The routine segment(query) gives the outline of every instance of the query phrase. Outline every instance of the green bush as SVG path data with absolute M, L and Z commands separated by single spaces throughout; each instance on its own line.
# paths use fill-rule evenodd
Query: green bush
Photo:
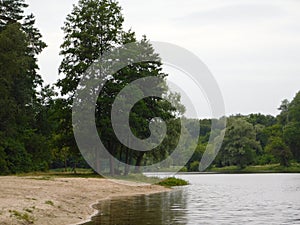
M 14 173 L 28 172 L 32 170 L 32 164 L 30 156 L 26 150 L 24 146 L 20 141 L 11 139 L 7 139 L 5 145 L 5 152 L 7 156 L 6 162 L 10 173 Z
M 0 147 L 0 175 L 7 175 L 9 172 L 9 170 L 7 166 L 6 157 L 7 157 L 6 154 L 1 146 Z
M 168 177 L 170 178 L 167 178 L 159 182 L 158 184 L 162 186 L 169 187 L 180 186 L 184 186 L 189 184 L 188 182 L 182 179 L 177 178 L 173 177 Z
M 198 172 L 199 170 L 199 161 L 195 161 L 191 163 L 190 166 L 190 172 Z
M 185 166 L 181 168 L 179 172 L 188 172 L 187 166 L 186 168 Z

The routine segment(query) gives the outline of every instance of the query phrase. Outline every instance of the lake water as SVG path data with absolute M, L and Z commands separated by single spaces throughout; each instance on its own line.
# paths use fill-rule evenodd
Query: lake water
M 220 224 L 234 224 L 238 225 L 243 224 L 278 224 L 283 225 L 300 224 L 300 174 L 242 174 L 236 175 L 213 174 L 209 175 L 199 174 L 193 174 L 189 175 L 176 175 L 178 177 L 189 181 L 191 185 L 183 187 L 177 188 L 173 192 L 109 200 L 101 202 L 98 206 L 99 213 L 92 221 L 84 225 L 91 225 L 99 224 L 112 225 L 177 225 Z

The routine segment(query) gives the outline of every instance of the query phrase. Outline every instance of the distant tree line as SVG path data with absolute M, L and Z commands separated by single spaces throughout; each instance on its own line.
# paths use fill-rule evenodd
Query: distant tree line
M 278 116 L 258 114 L 242 115 L 236 115 L 228 117 L 225 137 L 220 151 L 212 165 L 217 167 L 236 166 L 243 168 L 249 165 L 263 165 L 280 163 L 281 166 L 287 167 L 293 162 L 300 162 L 300 92 L 298 92 L 292 101 L 283 100 L 279 108 L 280 112 Z M 210 134 L 210 126 L 211 120 L 200 120 L 201 132 L 197 148 L 195 153 L 186 166 L 187 170 L 192 171 L 198 171 L 199 163 L 207 145 L 208 137 Z
M 168 75 L 162 72 L 162 65 L 159 58 L 145 36 L 138 41 L 134 32 L 123 28 L 124 19 L 118 2 L 113 0 L 80 0 L 67 17 L 63 29 L 65 35 L 62 41 L 60 56 L 64 57 L 58 69 L 61 77 L 53 86 L 45 85 L 38 71 L 37 57 L 47 45 L 42 40 L 42 35 L 35 25 L 34 15 L 25 15 L 24 10 L 28 5 L 22 0 L 0 0 L 0 161 L 0 174 L 11 174 L 34 171 L 46 171 L 50 169 L 72 167 L 75 172 L 77 167 L 89 168 L 79 151 L 73 134 L 72 123 L 72 110 L 73 98 L 79 82 L 87 68 L 107 51 L 127 43 L 136 42 L 143 47 L 144 52 L 156 59 L 155 61 L 131 64 L 109 77 L 105 77 L 106 84 L 97 100 L 95 116 L 99 136 L 110 153 L 121 161 L 130 165 L 138 171 L 139 166 L 155 163 L 167 157 L 178 144 L 180 132 L 180 119 L 183 119 L 186 127 L 183 134 L 185 141 L 180 147 L 183 155 L 188 149 L 196 149 L 194 154 L 186 165 L 186 169 L 190 171 L 197 170 L 211 133 L 211 119 L 190 119 L 181 117 L 184 111 L 178 94 L 169 92 L 167 85 L 152 85 L 160 92 L 160 97 L 146 98 L 140 101 L 133 107 L 129 118 L 132 131 L 139 138 L 146 138 L 150 135 L 149 124 L 154 117 L 161 117 L 167 124 L 167 135 L 160 146 L 149 152 L 134 151 L 121 144 L 115 135 L 111 124 L 110 111 L 116 95 L 128 84 L 136 79 L 151 76 L 164 79 Z M 242 168 L 248 165 L 275 163 L 287 166 L 293 161 L 300 162 L 300 91 L 291 102 L 284 100 L 280 107 L 280 114 L 276 117 L 268 115 L 252 114 L 248 116 L 238 115 L 229 117 L 223 146 L 213 165 L 220 167 L 236 164 Z M 110 174 L 129 174 L 129 167 L 121 168 L 110 160 Z M 183 164 L 180 154 L 175 161 L 166 162 L 166 167 Z M 165 96 L 179 107 L 177 109 L 164 98 Z M 200 122 L 200 138 L 197 131 Z

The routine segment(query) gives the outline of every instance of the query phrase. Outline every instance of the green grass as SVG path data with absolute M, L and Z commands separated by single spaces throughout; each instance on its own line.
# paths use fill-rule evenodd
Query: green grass
M 156 177 L 148 177 L 142 174 L 130 174 L 126 176 L 118 176 L 117 178 L 124 180 L 128 180 L 129 181 L 146 183 L 155 184 L 167 187 L 181 186 L 188 185 L 188 182 L 184 180 L 173 177 L 171 177 L 164 179 Z M 114 178 L 116 178 L 115 176 Z
M 298 163 L 292 163 L 291 166 L 287 167 L 280 166 L 279 164 L 260 165 L 252 166 L 247 166 L 246 168 L 240 169 L 240 168 L 236 166 L 220 167 L 222 168 L 213 167 L 208 170 L 207 171 L 207 172 L 226 173 L 300 173 L 300 164 Z
M 68 167 L 68 168 L 65 169 L 65 168 L 50 169 L 49 171 L 55 173 L 74 173 L 73 169 Z M 93 173 L 93 170 L 91 169 L 81 168 L 77 168 L 76 171 L 77 173 L 82 174 L 88 174 Z
M 39 177 L 34 177 L 30 179 L 39 180 L 53 180 L 53 177 L 49 176 L 43 176 Z
M 18 176 L 27 177 L 29 178 L 27 179 L 41 180 L 45 180 L 50 181 L 56 178 L 103 178 L 103 177 L 99 175 L 94 173 L 93 171 L 85 169 L 77 170 L 77 173 L 71 172 L 65 172 L 61 169 L 57 169 L 55 170 L 51 170 L 48 172 L 34 172 L 30 173 L 18 174 Z M 123 175 L 117 176 L 111 177 L 111 178 L 130 181 L 144 183 L 156 184 L 168 187 L 186 185 L 187 183 L 177 180 L 176 182 L 176 178 L 170 178 L 170 180 L 164 180 L 160 178 L 156 177 L 148 177 L 142 174 L 137 174 L 133 173 L 126 176 L 121 176 Z M 110 178 L 108 174 L 106 178 Z M 48 204 L 50 203 L 45 203 Z
M 185 180 L 173 177 L 169 177 L 169 178 L 164 179 L 157 184 L 163 186 L 167 187 L 182 186 L 184 186 L 190 184 L 186 181 Z
M 74 171 L 69 170 L 66 172 L 65 173 L 64 169 L 54 169 L 56 170 L 51 170 L 47 172 L 34 172 L 17 174 L 17 176 L 26 177 L 31 177 L 28 179 L 43 180 L 52 180 L 55 178 L 104 178 L 98 174 L 94 173 L 92 170 L 88 169 L 77 169 L 77 173 L 72 172 Z
M 34 198 L 26 198 L 27 200 L 31 200 L 36 201 L 38 199 Z
M 115 178 L 117 179 L 130 181 L 134 182 L 145 183 L 157 183 L 162 180 L 161 179 L 157 177 L 148 177 L 142 174 L 136 174 L 132 173 L 134 174 L 130 174 L 126 176 L 115 176 L 110 178 Z M 108 177 L 109 179 L 109 176 Z
M 26 208 L 23 210 L 29 213 L 33 213 L 33 209 Z
M 18 220 L 22 220 L 25 221 L 30 224 L 33 224 L 35 220 L 33 216 L 29 215 L 27 212 L 23 213 L 15 210 L 10 210 L 8 211 L 12 214 L 10 215 L 13 216 L 17 218 Z
M 54 206 L 54 204 L 51 200 L 47 200 L 46 202 L 45 200 L 45 204 L 47 204 L 53 206 Z

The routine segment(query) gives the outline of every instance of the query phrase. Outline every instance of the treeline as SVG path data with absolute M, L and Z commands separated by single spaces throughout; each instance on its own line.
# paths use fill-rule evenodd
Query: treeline
M 120 143 L 113 130 L 110 114 L 115 97 L 123 88 L 136 79 L 150 76 L 165 79 L 168 75 L 163 73 L 161 61 L 145 36 L 139 41 L 132 30 L 124 30 L 123 25 L 124 19 L 118 2 L 111 0 L 80 0 L 67 17 L 63 29 L 65 35 L 62 41 L 60 56 L 64 57 L 59 67 L 60 79 L 52 86 L 45 86 L 41 77 L 38 73 L 37 57 L 46 46 L 39 31 L 36 27 L 34 15 L 24 15 L 24 10 L 27 6 L 23 0 L 0 0 L 0 101 L 0 174 L 12 174 L 33 171 L 46 171 L 50 169 L 72 167 L 75 172 L 77 167 L 89 168 L 79 151 L 74 137 L 72 123 L 72 109 L 73 99 L 79 82 L 85 71 L 107 51 L 127 43 L 136 42 L 139 51 L 131 53 L 141 59 L 146 55 L 156 60 L 139 63 L 132 63 L 111 76 L 98 78 L 106 82 L 97 100 L 95 112 L 95 120 L 99 136 L 111 155 L 132 167 L 121 167 L 109 159 L 109 174 L 128 174 L 133 167 L 138 172 L 139 166 L 152 164 L 160 161 L 170 155 L 179 142 L 179 136 L 183 135 L 184 142 L 180 144 L 181 154 L 164 163 L 163 167 L 173 167 L 185 163 L 184 158 L 191 150 L 197 149 L 185 168 L 191 171 L 197 170 L 210 135 L 211 119 L 202 120 L 181 118 L 185 108 L 180 104 L 180 96 L 175 93 L 170 93 L 166 84 L 148 84 L 149 88 L 156 90 L 158 97 L 147 97 L 135 104 L 131 111 L 129 120 L 132 132 L 139 138 L 144 139 L 150 136 L 149 124 L 155 117 L 159 117 L 165 121 L 168 129 L 166 137 L 158 147 L 151 151 L 135 151 Z M 286 167 L 293 161 L 299 161 L 299 147 L 300 95 L 299 92 L 292 102 L 284 101 L 280 107 L 281 113 L 277 117 L 254 114 L 248 116 L 236 115 L 228 118 L 228 126 L 223 146 L 213 165 L 220 167 L 230 165 L 244 166 L 254 164 L 280 163 Z M 184 119 L 185 129 L 181 132 L 180 119 Z M 100 162 L 95 165 L 94 169 L 102 166 Z M 201 128 L 199 137 L 199 122 Z
M 278 116 L 257 114 L 243 115 L 235 115 L 227 118 L 227 124 L 225 136 L 222 146 L 216 158 L 211 166 L 219 167 L 232 166 L 237 166 L 243 168 L 249 165 L 254 165 L 279 164 L 285 167 L 289 166 L 293 162 L 300 162 L 300 92 L 298 92 L 292 101 L 283 100 L 279 108 L 280 112 Z M 185 169 L 189 171 L 198 171 L 199 163 L 206 148 L 210 131 L 210 126 L 211 120 L 200 120 L 201 132 L 196 152 L 190 160 Z

